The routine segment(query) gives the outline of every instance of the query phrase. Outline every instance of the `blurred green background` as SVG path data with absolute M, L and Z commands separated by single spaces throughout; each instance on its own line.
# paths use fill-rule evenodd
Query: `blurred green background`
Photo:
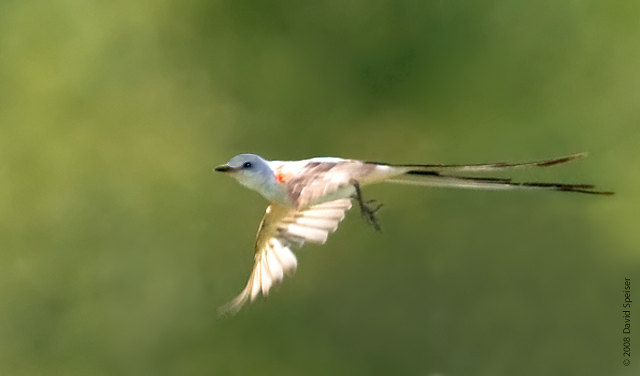
M 633 310 L 634 333 L 640 329 L 640 194 L 640 2 L 632 0 L 450 1 L 154 1 L 0 1 L 0 375 L 637 375 L 640 370 L 640 337 L 633 333 L 631 366 L 622 366 L 622 293 L 624 277 L 631 277 L 639 307 Z M 431 189 L 391 185 L 366 187 L 364 194 L 386 204 L 380 214 L 383 233 L 374 233 L 354 209 L 325 246 L 308 245 L 299 252 L 299 272 L 270 295 L 231 317 L 219 319 L 215 310 L 242 290 L 252 266 L 254 235 L 267 202 L 211 168 L 244 151 L 282 160 L 332 156 L 404 163 L 472 163 L 544 159 L 587 150 L 591 158 L 566 166 L 517 172 L 517 179 L 592 183 L 618 193 L 612 197 L 530 192 L 491 192 Z

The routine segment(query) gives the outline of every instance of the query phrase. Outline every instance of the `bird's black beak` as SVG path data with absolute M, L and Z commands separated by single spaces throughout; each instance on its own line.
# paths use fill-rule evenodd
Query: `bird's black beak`
M 228 172 L 232 170 L 233 169 L 229 166 L 227 165 L 219 165 L 221 166 L 217 166 L 214 170 L 220 172 Z

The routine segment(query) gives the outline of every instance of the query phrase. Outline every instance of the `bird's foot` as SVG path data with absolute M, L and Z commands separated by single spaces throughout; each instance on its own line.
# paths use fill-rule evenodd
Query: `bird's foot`
M 381 231 L 381 228 L 376 216 L 375 215 L 377 212 L 383 205 L 375 200 L 370 200 L 364 201 L 361 192 L 360 187 L 357 181 L 353 183 L 356 192 L 355 193 L 355 197 L 358 202 L 360 209 L 361 214 L 366 221 L 377 231 Z

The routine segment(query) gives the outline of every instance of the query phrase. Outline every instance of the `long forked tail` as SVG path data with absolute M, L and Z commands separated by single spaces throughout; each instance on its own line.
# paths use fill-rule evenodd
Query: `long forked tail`
M 547 167 L 569 162 L 587 155 L 585 153 L 581 153 L 549 160 L 521 163 L 501 163 L 466 165 L 439 165 L 435 164 L 429 165 L 386 165 L 406 169 L 405 173 L 386 180 L 390 182 L 404 184 L 466 188 L 495 190 L 512 189 L 535 189 L 605 195 L 610 195 L 614 192 L 596 190 L 594 185 L 536 182 L 516 182 L 509 178 L 501 178 L 466 176 L 456 175 L 460 172 L 479 172 L 530 167 Z

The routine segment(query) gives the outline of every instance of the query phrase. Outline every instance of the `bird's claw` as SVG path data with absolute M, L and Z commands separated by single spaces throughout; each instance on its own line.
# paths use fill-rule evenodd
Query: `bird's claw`
M 353 184 L 356 190 L 355 195 L 359 205 L 361 214 L 368 223 L 377 231 L 381 231 L 380 225 L 375 215 L 377 212 L 383 205 L 375 200 L 370 200 L 364 201 L 362 197 L 361 191 L 358 182 L 354 182 Z
M 375 215 L 376 213 L 383 205 L 373 200 L 364 202 L 360 205 L 361 214 L 369 224 L 373 226 L 376 231 L 381 231 L 381 228 L 376 216 Z

